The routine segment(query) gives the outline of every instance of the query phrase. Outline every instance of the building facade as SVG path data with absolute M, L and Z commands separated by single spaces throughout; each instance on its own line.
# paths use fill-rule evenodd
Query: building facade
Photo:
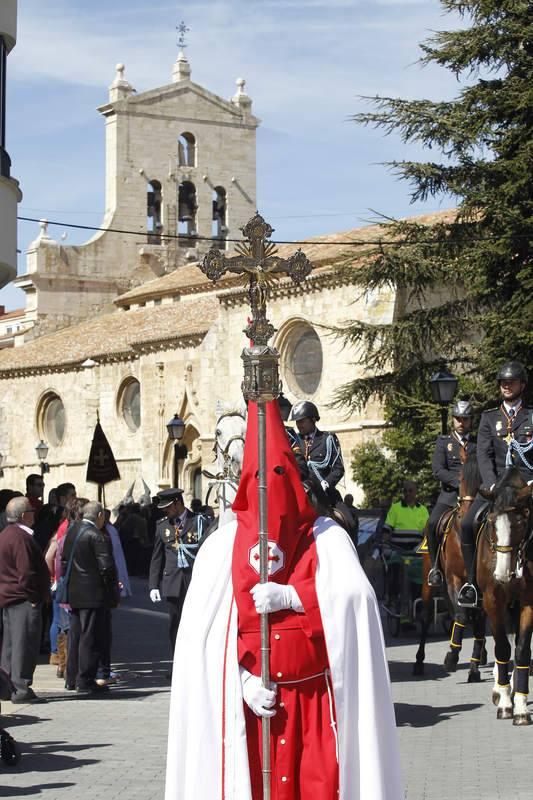
M 237 92 L 228 102 L 192 82 L 189 64 L 180 52 L 169 85 L 136 95 L 125 78 L 123 65 L 118 65 L 107 103 L 99 108 L 106 124 L 106 213 L 102 228 L 86 245 L 64 247 L 51 237 L 45 220 L 27 255 L 27 272 L 15 282 L 26 291 L 26 308 L 0 355 L 0 453 L 4 464 L 0 488 L 23 488 L 25 475 L 40 469 L 34 446 L 43 439 L 48 446 L 48 489 L 66 480 L 74 482 L 80 495 L 95 497 L 96 487 L 85 482 L 88 455 L 97 415 L 114 452 L 122 478 L 105 489 L 108 505 L 116 505 L 135 480 L 134 498 L 141 495 L 143 479 L 153 492 L 172 485 L 182 486 L 188 499 L 207 494 L 202 469 L 212 469 L 217 399 L 238 406 L 242 376 L 241 348 L 247 343 L 242 332 L 249 314 L 248 297 L 239 278 L 226 276 L 215 286 L 202 275 L 197 263 L 212 243 L 229 252 L 240 229 L 256 211 L 255 136 L 258 120 L 251 114 L 251 102 L 240 79 Z M 320 426 L 338 433 L 346 464 L 346 479 L 340 490 L 359 494 L 350 477 L 350 452 L 356 444 L 379 434 L 384 424 L 380 407 L 369 405 L 364 414 L 347 416 L 330 406 L 336 387 L 362 374 L 359 354 L 335 337 L 327 329 L 354 318 L 385 324 L 401 313 L 401 299 L 388 290 L 360 295 L 347 271 L 335 269 L 346 258 L 346 239 L 376 240 L 376 228 L 371 227 L 315 239 L 304 250 L 316 268 L 300 287 L 282 277 L 270 291 L 269 316 L 277 330 L 273 342 L 280 352 L 280 373 L 288 399 L 312 399 L 322 412 Z M 177 451 L 165 426 L 176 412 L 186 421 L 184 446 Z M 365 250 L 364 244 L 351 248 L 354 271 Z M 278 253 L 286 258 L 295 248 L 281 245 Z

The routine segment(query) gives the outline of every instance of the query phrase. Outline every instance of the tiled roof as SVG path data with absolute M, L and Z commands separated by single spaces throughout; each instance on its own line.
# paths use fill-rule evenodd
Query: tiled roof
M 356 256 L 368 249 L 368 245 L 378 239 L 382 228 L 378 225 L 370 225 L 360 228 L 314 237 L 302 243 L 281 244 L 277 247 L 280 257 L 290 257 L 299 246 L 320 272 L 325 270 L 345 257 L 347 253 L 352 253 Z M 170 296 L 178 294 L 187 294 L 201 290 L 209 291 L 213 284 L 201 271 L 196 261 L 176 269 L 168 274 L 137 287 L 118 297 L 114 302 L 119 306 L 128 306 L 132 304 L 145 302 L 156 297 Z M 414 217 L 410 220 L 429 225 L 450 219 L 455 215 L 455 211 L 443 211 Z M 238 285 L 241 281 L 234 276 L 227 275 L 215 285 L 218 291 Z M 354 240 L 363 244 L 345 244 Z
M 11 319 L 23 316 L 25 312 L 24 308 L 20 309 L 16 309 L 0 314 L 0 323 L 5 321 Z
M 0 350 L 0 374 L 39 369 L 57 369 L 79 365 L 88 358 L 107 360 L 118 355 L 128 358 L 145 345 L 156 347 L 167 340 L 194 338 L 207 332 L 217 315 L 218 303 L 215 296 L 204 298 L 190 298 L 168 306 L 155 306 L 126 311 L 114 311 L 37 338 L 19 347 Z

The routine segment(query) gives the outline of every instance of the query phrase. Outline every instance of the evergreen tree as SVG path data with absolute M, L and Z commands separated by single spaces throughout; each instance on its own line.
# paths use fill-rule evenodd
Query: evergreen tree
M 434 371 L 447 367 L 460 376 L 460 397 L 472 398 L 483 409 L 498 399 L 494 375 L 501 361 L 520 359 L 532 373 L 533 274 L 531 252 L 533 231 L 533 14 L 530 0 L 440 0 L 445 12 L 459 14 L 468 27 L 436 33 L 422 45 L 422 64 L 436 63 L 451 71 L 461 84 L 459 94 L 451 101 L 407 100 L 385 97 L 370 98 L 374 110 L 354 115 L 355 122 L 398 133 L 404 142 L 420 144 L 441 154 L 433 161 L 393 161 L 387 165 L 411 186 L 411 201 L 448 197 L 456 212 L 441 215 L 429 226 L 421 221 L 382 219 L 378 231 L 383 241 L 359 261 L 355 270 L 347 260 L 343 267 L 363 291 L 394 289 L 397 297 L 395 315 L 390 323 L 377 325 L 355 320 L 337 332 L 362 352 L 366 376 L 341 386 L 336 395 L 336 404 L 361 410 L 372 396 L 382 400 L 388 422 L 383 443 L 392 451 L 395 470 L 421 481 L 423 493 L 436 488 L 430 473 L 430 452 L 439 429 L 437 409 L 429 403 L 429 378 Z

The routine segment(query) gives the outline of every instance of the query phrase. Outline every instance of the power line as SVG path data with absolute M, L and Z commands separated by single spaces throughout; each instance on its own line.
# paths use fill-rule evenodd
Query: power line
M 409 241 L 398 239 L 389 240 L 385 239 L 369 240 L 362 240 L 352 239 L 347 241 L 331 240 L 327 241 L 307 240 L 269 240 L 274 244 L 281 245 L 338 246 L 359 246 L 363 245 L 370 246 L 390 245 L 399 246 L 416 246 L 421 244 L 436 245 L 446 244 L 442 241 L 426 240 Z M 136 231 L 123 229 L 107 228 L 49 220 L 45 220 L 48 225 L 92 231 L 115 233 L 126 235 L 144 236 L 157 235 L 162 240 L 208 241 L 215 242 L 218 237 L 183 234 L 166 234 L 147 231 Z M 469 237 L 469 241 L 498 241 L 514 235 L 512 234 L 504 234 L 499 236 L 475 237 Z M 18 216 L 17 220 L 39 223 L 43 221 L 42 219 Z M 243 239 L 226 238 L 222 241 L 232 243 L 243 243 Z M 530 238 L 529 234 L 516 234 L 513 238 Z

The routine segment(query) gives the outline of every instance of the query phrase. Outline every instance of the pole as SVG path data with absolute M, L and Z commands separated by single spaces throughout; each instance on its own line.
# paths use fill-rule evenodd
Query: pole
M 258 421 L 258 449 L 259 471 L 258 485 L 259 499 L 259 544 L 260 566 L 260 583 L 266 583 L 268 579 L 268 522 L 267 489 L 266 436 L 266 406 L 264 401 L 260 400 L 257 403 Z M 270 760 L 270 718 L 262 717 L 262 765 L 263 787 L 263 800 L 270 800 L 271 767 Z M 270 689 L 270 653 L 269 616 L 266 612 L 260 615 L 261 655 L 261 669 L 262 683 L 265 688 Z
M 446 435 L 448 431 L 448 405 L 441 405 L 441 431 L 442 435 Z

